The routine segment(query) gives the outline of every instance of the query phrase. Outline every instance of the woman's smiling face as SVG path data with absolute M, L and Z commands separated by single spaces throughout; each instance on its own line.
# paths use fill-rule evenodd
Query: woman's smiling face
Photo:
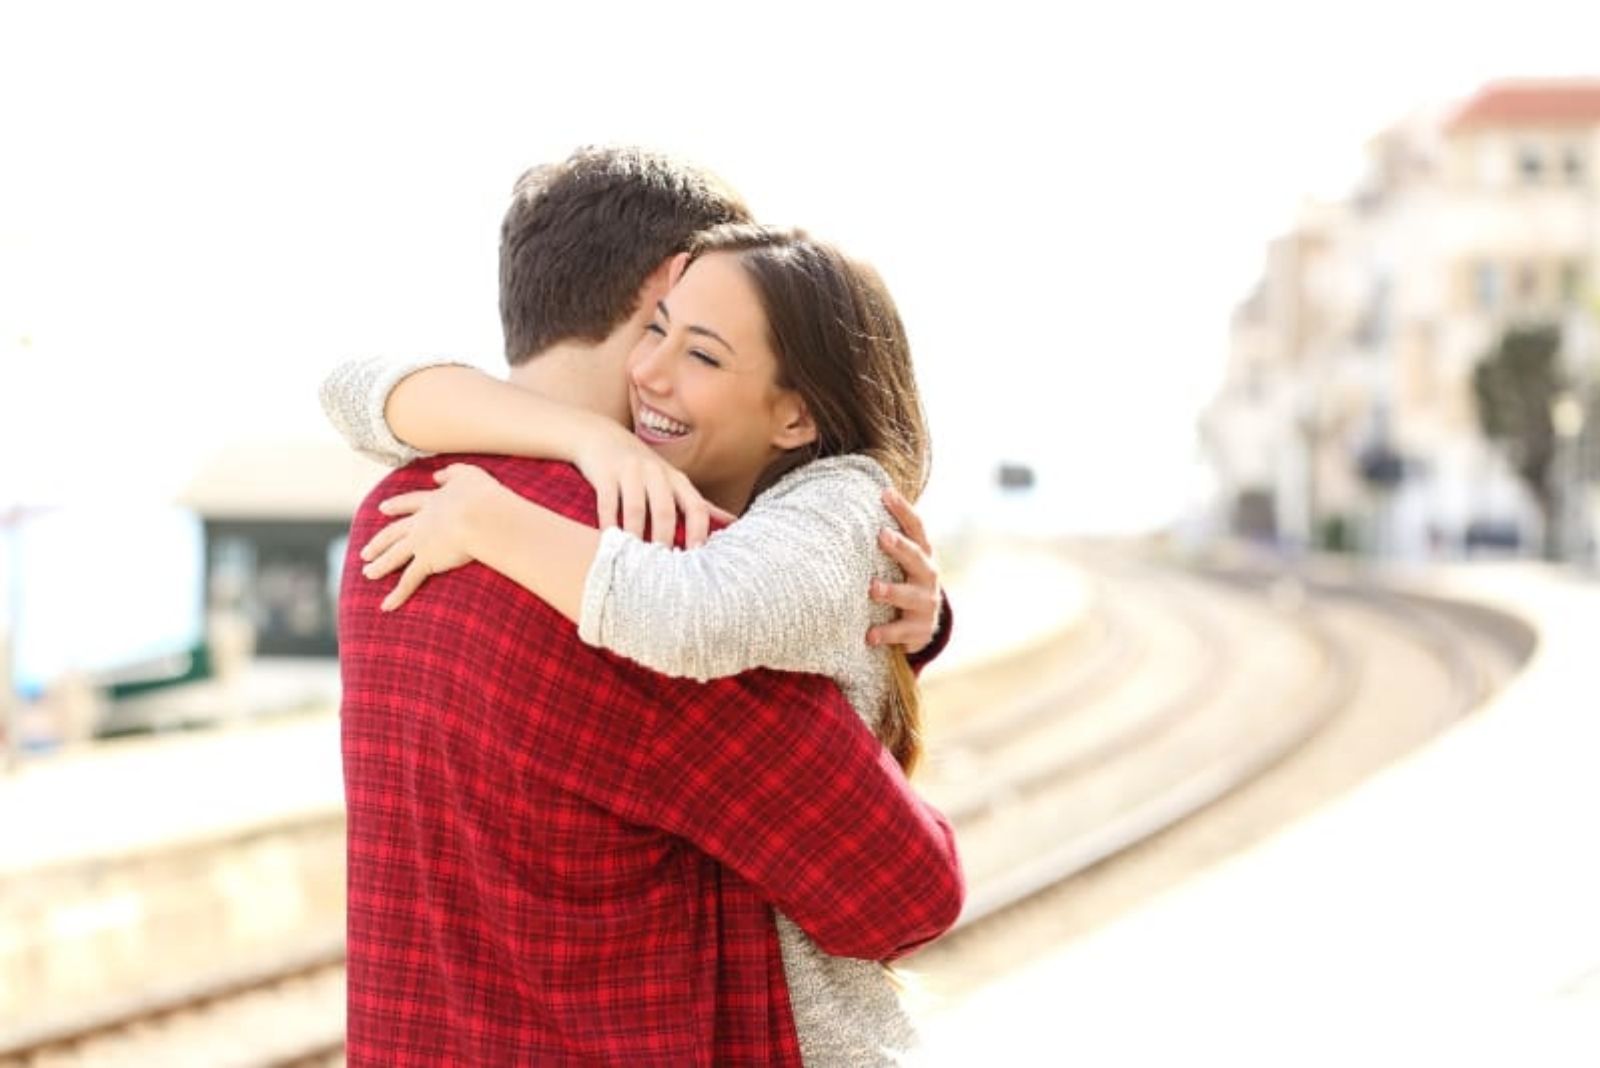
M 777 386 L 779 365 L 759 296 L 735 252 L 713 252 L 694 261 L 671 292 L 658 304 L 655 316 L 627 362 L 635 434 L 690 478 L 708 500 L 736 513 L 743 510 L 758 476 L 781 452 L 807 443 L 815 434 L 797 393 Z

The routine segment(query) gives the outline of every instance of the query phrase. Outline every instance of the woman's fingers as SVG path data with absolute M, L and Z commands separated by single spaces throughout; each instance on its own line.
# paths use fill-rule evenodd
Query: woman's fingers
M 647 499 L 650 521 L 651 542 L 659 545 L 671 546 L 675 537 L 677 514 L 677 502 L 671 481 L 660 467 L 650 467 L 645 472 Z
M 933 550 L 921 518 L 908 501 L 896 490 L 891 488 L 884 491 L 883 502 L 900 526 L 905 535 L 921 548 L 925 553 L 932 554 Z
M 604 530 L 616 527 L 618 523 L 619 503 L 619 493 L 616 481 L 606 479 L 595 483 L 597 517 L 599 529 Z
M 632 535 L 642 538 L 648 511 L 648 503 L 643 480 L 635 470 L 620 479 L 621 521 L 623 528 Z
M 421 559 L 413 559 L 404 570 L 396 586 L 386 597 L 380 606 L 382 611 L 392 611 L 402 606 L 416 591 L 429 576 L 431 572 Z
M 421 490 L 398 495 L 380 502 L 378 509 L 381 513 L 392 516 L 409 515 L 420 509 L 430 495 L 438 491 L 426 490 Z
M 939 593 L 920 584 L 910 583 L 888 583 L 881 580 L 873 580 L 869 590 L 869 596 L 873 601 L 894 606 L 903 613 L 923 613 L 937 616 L 939 604 Z
M 908 581 L 926 587 L 937 589 L 938 579 L 937 568 L 930 551 L 906 536 L 886 528 L 880 531 L 879 543 L 888 556 L 900 566 Z
M 937 630 L 941 601 L 936 572 L 929 564 L 923 574 L 915 574 L 912 566 L 905 566 L 908 582 L 891 583 L 874 579 L 868 594 L 873 601 L 895 607 L 899 614 L 894 621 L 869 629 L 867 641 L 870 645 L 891 644 L 905 646 L 908 652 L 918 652 L 932 641 Z M 921 554 L 920 547 L 912 546 L 914 552 Z
M 380 579 L 408 563 L 415 554 L 409 543 L 402 539 L 396 542 L 363 568 L 363 575 L 369 579 Z
M 890 623 L 882 624 L 870 628 L 867 635 L 867 644 L 873 646 L 904 646 L 908 653 L 914 653 L 927 646 L 932 637 L 931 632 L 919 622 L 902 619 Z
M 387 524 L 363 547 L 359 555 L 363 561 L 371 561 L 390 547 L 405 533 L 409 519 L 402 519 Z
M 699 548 L 708 539 L 711 520 L 711 507 L 697 491 L 687 477 L 675 471 L 673 483 L 677 501 L 684 518 L 685 530 L 685 548 Z

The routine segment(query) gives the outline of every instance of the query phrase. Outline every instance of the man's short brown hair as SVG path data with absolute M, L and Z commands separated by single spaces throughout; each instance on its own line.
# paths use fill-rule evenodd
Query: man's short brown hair
M 747 221 L 750 213 L 738 196 L 715 176 L 671 158 L 636 148 L 588 148 L 581 148 L 563 162 L 534 168 L 519 178 L 502 225 L 500 252 L 500 307 L 507 360 L 513 367 L 553 344 L 569 340 L 600 342 L 633 313 L 639 290 L 651 271 L 671 255 L 687 249 L 697 234 L 721 223 Z

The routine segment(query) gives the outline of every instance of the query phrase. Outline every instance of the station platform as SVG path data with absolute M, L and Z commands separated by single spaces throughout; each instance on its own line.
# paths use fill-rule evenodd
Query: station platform
M 1053 638 L 1085 621 L 1092 608 L 1093 588 L 1087 574 L 1047 543 L 1021 542 L 990 546 L 944 580 L 955 612 L 954 632 L 945 651 L 923 673 L 924 682 L 967 671 L 1015 655 L 1019 651 Z
M 24 1044 L 33 1036 L 72 1028 L 76 1021 L 234 975 L 264 960 L 324 956 L 343 939 L 343 792 L 337 717 L 337 666 L 331 661 L 265 661 L 225 686 L 198 683 L 170 695 L 185 719 L 199 716 L 207 701 L 224 701 L 225 724 L 212 728 L 133 737 L 29 757 L 0 780 L 0 1050 Z
M 343 808 L 337 722 L 338 664 L 325 660 L 258 660 L 236 681 L 193 684 L 138 699 L 144 705 L 163 705 L 172 721 L 219 721 L 218 726 L 127 737 L 63 752 L 27 758 L 14 772 L 0 775 L 0 880 L 61 864 L 108 859 L 232 834 L 285 818 Z
M 1419 592 L 1487 603 L 1521 616 L 1539 629 L 1540 644 L 1523 672 L 1483 708 L 1431 744 L 1324 809 L 1053 954 L 939 1010 L 927 1027 L 927 1065 L 1412 1064 L 1567 1066 L 1600 1064 L 1600 689 L 1594 636 L 1600 633 L 1600 584 L 1532 565 L 1495 564 L 1383 576 Z

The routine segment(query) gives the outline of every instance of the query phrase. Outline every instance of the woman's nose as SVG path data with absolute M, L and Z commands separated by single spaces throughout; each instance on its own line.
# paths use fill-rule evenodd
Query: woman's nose
M 658 394 L 665 392 L 668 386 L 671 361 L 671 345 L 667 339 L 661 339 L 652 344 L 642 345 L 635 349 L 628 367 L 629 376 L 635 387 Z

